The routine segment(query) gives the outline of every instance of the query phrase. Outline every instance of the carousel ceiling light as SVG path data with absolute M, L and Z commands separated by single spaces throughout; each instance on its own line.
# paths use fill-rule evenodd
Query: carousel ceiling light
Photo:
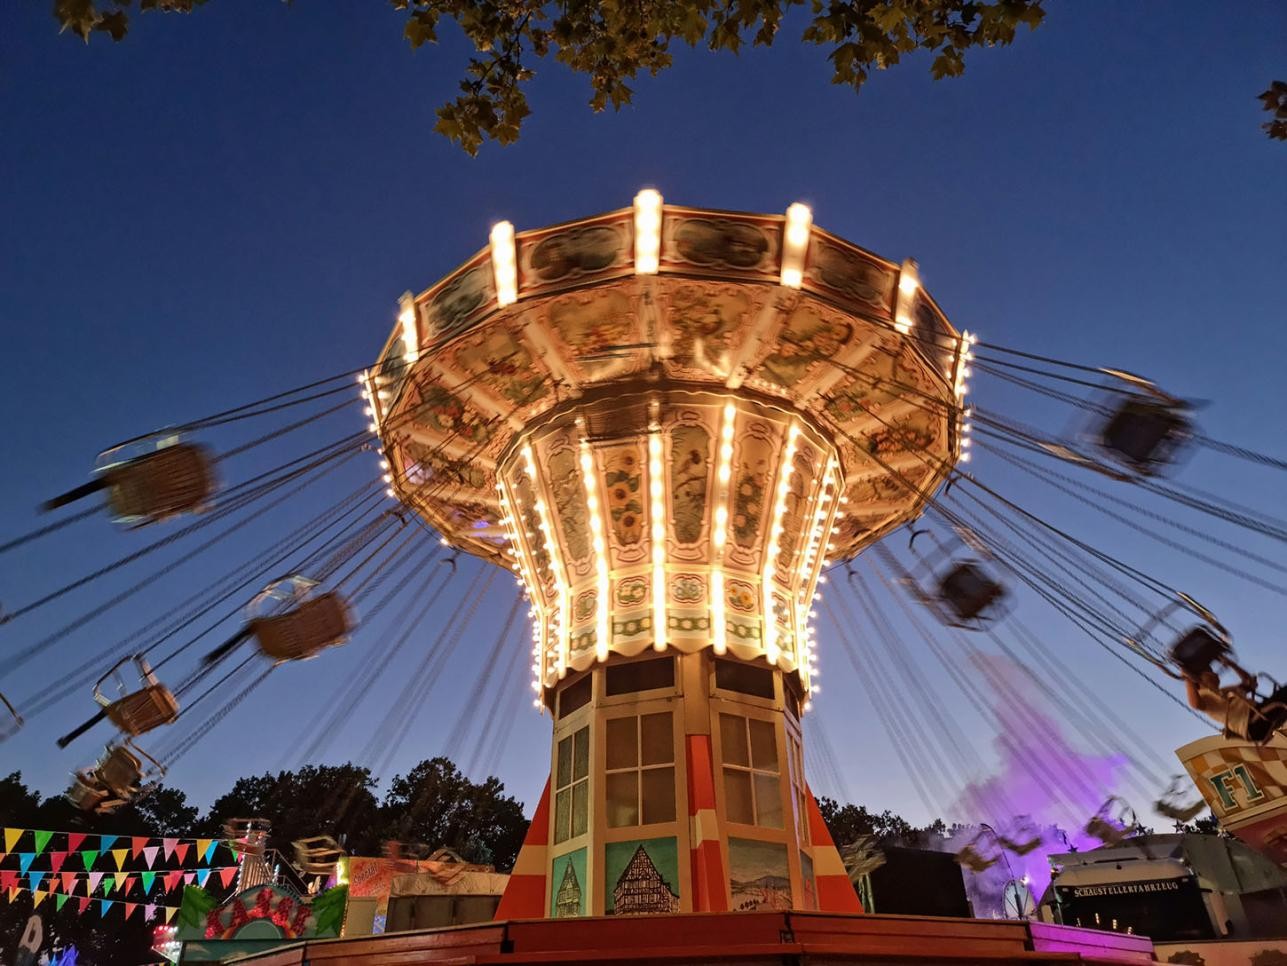
M 909 334 L 913 327 L 913 308 L 916 295 L 920 287 L 918 268 L 916 261 L 910 258 L 903 261 L 899 277 L 895 316 L 895 329 L 902 334 Z
M 794 458 L 800 431 L 798 425 L 793 423 L 788 433 L 778 473 L 778 484 L 770 540 L 766 549 L 764 569 L 762 575 L 762 585 L 765 657 L 771 665 L 776 665 L 780 655 L 778 632 L 773 603 L 773 585 L 776 574 L 776 565 L 780 550 L 778 536 L 783 530 L 782 523 L 790 493 L 790 479 L 794 472 Z
M 517 273 L 514 229 L 512 223 L 503 220 L 493 226 L 490 233 L 490 251 L 498 305 L 505 308 L 517 301 Z
M 654 189 L 643 189 L 634 197 L 635 265 L 635 274 L 656 274 L 659 269 L 659 261 L 663 197 Z
M 401 328 L 404 351 L 404 360 L 408 363 L 415 363 L 419 357 L 419 336 L 417 328 L 417 315 L 414 300 L 410 293 L 405 293 L 401 300 L 398 320 Z
M 808 206 L 798 202 L 789 206 L 786 213 L 780 282 L 784 286 L 797 289 L 801 287 L 803 278 L 803 271 L 812 222 L 812 213 Z

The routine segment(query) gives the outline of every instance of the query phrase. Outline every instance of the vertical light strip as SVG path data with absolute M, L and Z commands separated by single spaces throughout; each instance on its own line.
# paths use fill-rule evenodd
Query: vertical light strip
M 523 539 L 520 523 L 520 511 L 516 499 L 512 499 L 505 488 L 503 479 L 498 475 L 497 489 L 501 507 L 501 523 L 506 528 L 515 561 L 512 566 L 519 582 L 524 588 L 529 601 L 529 617 L 532 621 L 533 690 L 535 694 L 532 704 L 539 709 L 542 705 L 540 695 L 544 685 L 544 645 L 542 629 L 544 625 L 544 607 L 539 591 L 540 583 L 535 574 L 531 556 Z
M 723 563 L 729 520 L 728 502 L 731 477 L 736 409 L 731 401 L 723 406 L 717 463 L 715 508 L 712 525 L 713 566 L 711 580 L 712 622 L 712 643 L 715 654 L 724 655 L 727 649 L 727 636 Z
M 503 308 L 514 303 L 517 299 L 517 276 L 514 228 L 511 222 L 503 221 L 493 225 L 490 234 L 490 251 L 498 306 Z
M 662 196 L 655 189 L 643 189 L 634 198 L 634 237 L 635 274 L 656 274 L 659 269 L 659 260 L 663 204 Z
M 808 206 L 798 202 L 787 207 L 784 231 L 780 281 L 783 286 L 797 289 L 802 286 L 803 272 L 812 223 L 812 213 Z
M 663 652 L 667 647 L 666 607 L 666 523 L 663 484 L 662 440 L 659 429 L 652 429 L 648 436 L 652 575 L 652 603 L 654 634 L 654 650 Z
M 973 347 L 977 344 L 977 337 L 966 330 L 962 331 L 954 382 L 956 409 L 960 421 L 958 427 L 960 446 L 959 462 L 965 463 L 970 461 L 971 429 L 968 418 L 971 413 L 964 405 L 968 389 L 968 380 L 973 373 L 967 364 L 974 359 Z
M 565 677 L 570 647 L 568 613 L 569 596 L 557 543 L 551 525 L 547 506 L 539 494 L 538 478 L 531 444 L 524 444 L 522 452 L 527 471 L 538 494 L 534 507 L 537 513 L 556 593 L 551 647 L 555 651 L 556 671 L 559 678 Z
M 586 495 L 586 504 L 596 562 L 597 592 L 595 657 L 600 662 L 607 660 L 610 649 L 610 602 L 609 598 L 610 582 L 602 508 L 593 457 L 589 444 L 583 439 L 580 446 L 580 461 Z
M 773 583 L 776 576 L 776 563 L 780 548 L 779 540 L 783 530 L 783 519 L 790 490 L 790 480 L 794 470 L 793 462 L 800 430 L 794 422 L 789 429 L 777 477 L 778 483 L 762 578 L 762 601 L 765 656 L 771 665 L 776 665 L 780 656 L 777 627 L 773 614 Z
M 398 318 L 401 328 L 401 335 L 404 347 L 404 361 L 410 365 L 418 360 L 420 341 L 418 327 L 418 316 L 413 296 L 409 292 L 404 294 L 400 300 L 400 310 Z
M 915 260 L 909 258 L 903 262 L 899 277 L 894 324 L 897 331 L 905 335 L 910 333 L 914 324 L 912 312 L 915 297 L 920 286 L 918 267 Z

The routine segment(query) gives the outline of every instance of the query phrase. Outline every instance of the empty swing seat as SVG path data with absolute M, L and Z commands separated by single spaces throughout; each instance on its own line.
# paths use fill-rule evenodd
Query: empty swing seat
M 163 684 L 155 683 L 106 705 L 105 710 L 108 718 L 122 732 L 131 736 L 139 735 L 175 720 L 179 712 L 178 703 L 171 691 Z
M 142 764 L 139 758 L 123 745 L 118 745 L 113 747 L 96 768 L 95 775 L 103 785 L 123 798 L 128 798 L 137 793 L 142 781 Z
M 985 574 L 981 568 L 972 562 L 967 561 L 955 565 L 939 582 L 939 598 L 948 605 L 955 616 L 962 621 L 971 621 L 983 617 L 1004 595 L 1004 588 Z
M 214 481 L 210 459 L 205 448 L 191 444 L 177 443 L 106 469 L 103 474 L 108 490 L 108 503 L 113 515 L 122 520 L 139 520 L 154 522 L 198 509 L 213 493 Z
M 1139 472 L 1147 473 L 1157 464 L 1168 461 L 1176 448 L 1188 433 L 1190 424 L 1175 405 L 1160 400 L 1132 398 L 1124 401 L 1104 426 L 1101 436 L 1102 444 Z
M 249 628 L 256 638 L 263 653 L 276 661 L 301 660 L 313 657 L 325 648 L 343 643 L 353 628 L 350 612 L 338 593 L 331 592 L 314 597 L 283 613 L 255 619 L 250 622 Z

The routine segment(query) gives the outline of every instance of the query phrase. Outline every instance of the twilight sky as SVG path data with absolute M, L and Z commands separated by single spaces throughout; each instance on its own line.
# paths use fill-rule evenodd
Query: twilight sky
M 654 185 L 673 203 L 777 213 L 795 199 L 812 204 L 818 225 L 892 258 L 917 257 L 925 283 L 955 323 L 997 343 L 1146 374 L 1177 394 L 1210 401 L 1200 420 L 1212 437 L 1287 454 L 1283 220 L 1287 207 L 1287 146 L 1265 139 L 1257 94 L 1286 70 L 1287 8 L 1278 3 L 1052 4 L 1045 25 L 1008 49 L 970 52 L 964 78 L 933 84 L 922 58 L 875 77 L 860 96 L 829 85 L 824 54 L 795 42 L 802 22 L 789 20 L 777 47 L 734 56 L 678 51 L 674 69 L 638 83 L 634 107 L 597 116 L 584 107 L 589 84 L 554 65 L 540 65 L 522 141 L 470 158 L 432 132 L 433 110 L 451 91 L 468 54 L 449 30 L 441 47 L 408 51 L 398 15 L 380 3 L 253 4 L 219 0 L 189 18 L 139 16 L 123 45 L 59 37 L 46 4 L 8 3 L 0 13 L 0 404 L 7 434 L 0 463 L 0 541 L 32 527 L 38 502 L 81 481 L 97 452 L 115 441 L 375 361 L 404 289 L 422 289 L 483 245 L 492 222 L 507 217 L 521 230 L 627 205 L 640 186 Z M 66 668 L 150 620 L 371 476 L 375 464 L 364 457 L 254 528 L 75 634 L 39 662 L 9 673 L 2 659 L 151 571 L 146 565 L 0 629 L 0 688 L 17 700 L 36 694 Z M 296 764 L 301 730 L 341 683 L 402 629 L 378 625 L 315 662 L 282 669 L 174 768 L 170 780 L 203 806 L 240 775 Z M 1181 558 L 983 457 L 974 468 L 1018 501 L 1192 593 L 1223 617 L 1246 664 L 1286 676 L 1283 597 Z M 496 772 L 530 809 L 547 772 L 548 723 L 529 708 L 526 675 L 499 704 L 469 698 L 513 595 L 503 573 L 391 759 L 387 775 L 441 751 L 460 714 L 470 715 L 466 749 L 488 712 L 519 716 Z M 824 620 L 822 693 L 805 739 L 824 731 L 844 779 L 813 771 L 814 789 L 924 819 L 926 810 Z M 1122 746 L 1147 746 L 1175 771 L 1171 748 L 1204 734 L 1201 725 L 1033 601 L 1022 601 L 1023 617 L 1079 674 L 1060 688 L 1098 690 L 1132 729 Z M 98 518 L 0 561 L 0 603 L 11 609 L 164 533 L 122 533 Z M 18 767 L 41 792 L 54 795 L 107 737 L 105 728 L 59 753 L 52 740 L 92 709 L 88 692 L 58 706 L 0 749 L 0 773 Z M 1177 478 L 1281 515 L 1287 476 L 1199 452 Z M 426 625 L 326 749 L 326 761 L 357 757 L 434 632 Z M 934 677 L 967 739 L 992 763 L 991 735 L 908 631 L 908 647 Z M 1069 420 L 979 376 L 976 399 L 1061 431 Z M 326 418 L 314 446 L 360 428 L 357 410 Z M 1281 546 L 1223 529 L 1224 537 L 1282 561 Z M 228 471 L 236 481 L 273 464 L 256 453 Z M 303 453 L 310 440 L 294 437 L 276 455 Z

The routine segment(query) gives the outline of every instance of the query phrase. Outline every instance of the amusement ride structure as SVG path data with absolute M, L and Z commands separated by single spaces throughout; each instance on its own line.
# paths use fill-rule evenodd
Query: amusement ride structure
M 1098 750 L 1117 751 L 1111 708 L 1070 701 L 1047 683 L 1061 659 L 1007 610 L 1024 592 L 1165 690 L 1172 690 L 1218 731 L 1184 759 L 1196 791 L 1143 754 L 1126 755 L 1132 802 L 1183 823 L 1209 802 L 1227 827 L 1287 864 L 1287 688 L 1237 662 L 1228 630 L 1193 597 L 1061 528 L 975 476 L 965 464 L 979 450 L 1185 553 L 1282 595 L 1283 563 L 1215 533 L 1215 522 L 1272 545 L 1287 541 L 1287 523 L 1163 478 L 1181 450 L 1199 446 L 1277 473 L 1283 461 L 1202 436 L 1190 405 L 1137 376 L 985 345 L 954 327 L 921 283 L 915 261 L 891 262 L 817 228 L 804 204 L 765 216 L 673 206 L 646 189 L 624 210 L 529 232 L 498 223 L 487 247 L 421 294 L 406 294 L 378 364 L 132 441 L 104 454 L 92 481 L 50 502 L 51 510 L 101 490 L 115 518 L 136 527 L 208 509 L 145 552 L 210 527 L 258 516 L 364 451 L 377 450 L 381 474 L 225 576 L 27 700 L 5 699 L 14 730 L 93 681 L 98 712 L 58 742 L 64 745 L 105 719 L 119 732 L 100 761 L 76 772 L 69 795 L 82 809 L 106 812 L 148 789 L 275 668 L 338 646 L 400 598 L 403 633 L 385 632 L 381 663 L 401 650 L 469 555 L 513 572 L 520 594 L 475 686 L 503 688 L 529 656 L 532 703 L 553 721 L 550 774 L 497 916 L 507 919 L 753 910 L 862 911 L 806 780 L 805 723 L 817 685 L 820 616 L 826 613 L 849 656 L 873 669 L 868 695 L 894 742 L 941 766 L 918 787 L 945 783 L 972 760 L 876 604 L 875 588 L 888 585 L 929 649 L 949 669 L 970 659 L 999 691 L 1008 687 L 973 640 L 990 637 L 1028 676 L 1030 728 L 1059 712 Z M 220 463 L 350 407 L 354 375 L 370 426 L 219 492 Z M 1035 780 L 1082 815 L 1077 831 L 1107 843 L 1128 840 L 1139 823 L 1123 792 L 1027 759 Z M 454 650 L 491 582 L 479 571 L 369 744 L 374 759 L 407 736 L 418 695 Z M 1000 794 L 974 801 L 992 822 L 957 847 L 961 865 L 980 873 L 1035 849 L 1042 831 L 1010 820 L 1014 807 Z M 1088 428 L 1080 433 L 1039 429 L 971 403 L 971 371 L 1075 409 Z M 208 429 L 285 412 L 291 421 L 220 455 L 188 439 Z M 61 643 L 120 601 L 115 598 L 15 653 L 19 665 Z M 26 615 L 96 581 L 98 571 L 7 613 L 7 636 Z M 1201 526 L 1136 512 L 1135 499 L 1168 500 L 1210 522 Z M 371 689 L 379 667 L 342 682 L 332 703 L 337 715 Z M 341 854 L 322 828 L 299 852 L 309 870 Z M 3 545 L 7 553 L 89 515 L 82 511 Z M 1032 909 L 1016 875 L 1007 884 L 1007 908 Z M 215 693 L 224 703 L 199 723 L 188 712 Z M 176 733 L 161 752 L 141 748 L 164 726 Z M 505 732 L 488 721 L 480 748 L 503 745 Z M 977 707 L 987 703 L 960 669 L 955 679 Z M 530 641 L 514 656 L 513 629 L 530 624 Z M 183 656 L 191 668 L 180 680 L 165 666 Z M 820 759 L 834 774 L 836 752 L 824 742 Z

